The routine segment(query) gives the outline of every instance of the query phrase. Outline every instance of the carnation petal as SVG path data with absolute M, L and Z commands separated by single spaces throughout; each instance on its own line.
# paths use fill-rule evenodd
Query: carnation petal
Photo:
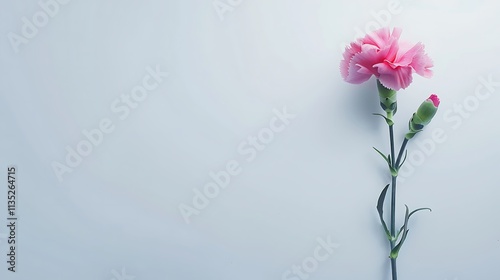
M 360 83 L 365 81 L 369 79 L 373 75 L 377 75 L 377 70 L 372 66 L 378 63 L 383 62 L 384 57 L 382 53 L 377 51 L 376 49 L 369 49 L 354 55 L 349 64 L 348 73 L 345 79 L 347 82 L 356 83 Z
M 398 90 L 406 88 L 411 84 L 412 80 L 412 67 L 398 67 L 394 69 L 386 63 L 381 63 L 374 65 L 378 72 L 378 78 L 382 84 L 386 87 L 394 90 Z
M 433 72 L 429 68 L 433 67 L 433 63 L 430 57 L 426 54 L 425 54 L 423 49 L 418 53 L 416 54 L 412 61 L 410 65 L 415 71 L 418 74 L 426 78 L 428 78 L 432 77 Z
M 399 48 L 399 45 L 397 40 L 395 40 L 391 42 L 391 43 L 388 47 L 384 49 L 382 54 L 380 55 L 383 55 L 386 61 L 391 61 L 391 62 L 395 60 L 397 56 Z
M 368 44 L 377 46 L 380 49 L 388 45 L 393 41 L 395 41 L 399 40 L 400 35 L 402 31 L 400 28 L 394 28 L 392 34 L 387 26 L 383 28 L 379 29 L 372 32 L 372 33 L 368 34 L 361 40 L 363 44 Z
M 439 107 L 440 101 L 439 97 L 435 94 L 431 94 L 429 98 L 427 99 L 431 101 L 432 101 L 434 106 L 437 107 Z
M 368 74 L 366 74 L 366 69 L 362 69 L 365 67 L 355 64 L 351 59 L 351 62 L 348 71 L 348 75 L 344 78 L 347 82 L 355 84 L 359 84 L 364 82 L 368 80 L 372 75 L 372 73 Z
M 340 68 L 341 74 L 344 79 L 347 77 L 349 70 L 349 65 L 351 60 L 354 55 L 360 52 L 361 52 L 361 44 L 358 42 L 352 42 L 350 45 L 346 46 L 345 50 L 343 54 L 343 60 L 341 61 Z
M 398 53 L 397 57 L 395 60 L 395 64 L 399 66 L 407 66 L 412 62 L 414 58 L 418 53 L 422 52 L 424 47 L 422 43 L 418 43 L 408 50 L 407 51 Z
M 389 28 L 385 27 L 380 29 L 379 29 L 368 34 L 362 39 L 362 43 L 376 46 L 379 48 L 385 45 L 386 45 L 389 40 L 390 36 L 390 32 Z

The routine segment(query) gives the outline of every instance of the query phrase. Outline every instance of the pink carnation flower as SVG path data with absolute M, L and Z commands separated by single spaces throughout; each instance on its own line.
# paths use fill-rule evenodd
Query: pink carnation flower
M 432 60 L 424 53 L 424 46 L 421 42 L 414 45 L 404 42 L 399 42 L 399 38 L 402 30 L 394 27 L 392 34 L 388 28 L 382 28 L 352 43 L 346 47 L 340 66 L 341 75 L 346 82 L 357 84 L 367 81 L 373 74 L 386 87 L 395 90 L 407 88 L 411 84 L 413 71 L 426 78 L 432 77 L 432 72 L 429 68 L 433 66 Z

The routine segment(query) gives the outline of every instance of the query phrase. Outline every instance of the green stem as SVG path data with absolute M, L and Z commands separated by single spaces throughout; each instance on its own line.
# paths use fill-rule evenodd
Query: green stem
M 409 140 L 405 137 L 398 154 L 396 161 L 394 155 L 395 155 L 394 150 L 394 143 L 393 126 L 389 126 L 390 137 L 391 153 L 391 164 L 393 168 L 398 169 L 400 164 L 403 153 Z M 391 197 L 391 235 L 395 237 L 395 212 L 396 190 L 396 186 L 397 176 L 392 176 L 392 180 Z M 396 259 L 391 258 L 392 279 L 397 280 L 397 272 Z M 391 251 L 395 245 L 395 241 L 390 241 Z
M 396 183 L 397 175 L 392 177 L 391 196 L 391 227 L 390 231 L 392 236 L 396 236 L 395 216 L 396 194 Z M 394 142 L 394 138 L 393 125 L 389 125 L 390 146 L 391 152 L 391 164 L 393 168 L 397 170 L 395 157 Z M 396 259 L 391 258 L 392 280 L 397 280 L 397 274 Z M 395 245 L 395 240 L 390 242 L 391 252 Z M 398 155 L 398 163 L 400 159 Z M 401 151 L 400 154 L 401 156 Z
M 397 273 L 396 260 L 395 258 L 391 258 L 391 262 L 392 274 L 392 278 L 393 280 L 397 280 Z

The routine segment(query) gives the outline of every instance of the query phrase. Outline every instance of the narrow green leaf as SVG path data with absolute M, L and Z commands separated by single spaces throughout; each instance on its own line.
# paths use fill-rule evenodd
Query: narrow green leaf
M 403 160 L 398 167 L 398 171 L 399 170 L 406 160 L 407 159 L 408 151 L 409 150 L 405 150 L 405 155 L 403 159 Z
M 383 215 L 383 210 L 384 202 L 389 185 L 388 183 L 382 191 L 378 199 L 377 207 L 377 211 L 378 211 L 381 223 L 383 226 L 385 232 L 389 240 L 392 240 L 392 237 L 388 229 L 387 225 L 384 220 Z
M 409 217 L 410 217 L 415 213 L 419 211 L 426 210 L 430 210 L 428 211 L 432 212 L 432 209 L 430 208 L 419 208 L 417 209 L 416 209 L 410 212 Z
M 374 147 L 372 147 L 377 153 L 383 157 L 386 162 L 390 165 L 390 162 L 387 156 L 386 156 L 380 151 L 376 148 Z
M 424 210 L 428 210 L 432 212 L 432 209 L 428 208 L 419 208 L 417 209 L 416 209 L 410 212 L 408 216 L 408 220 L 414 213 Z M 403 229 L 404 225 L 403 225 L 400 230 L 400 233 Z
M 383 115 L 378 113 L 373 113 L 373 115 L 380 116 L 385 119 L 386 123 L 390 126 L 394 125 L 394 122 L 390 119 Z
M 404 242 L 405 241 L 409 230 L 407 229 L 408 225 L 409 217 L 409 210 L 407 205 L 405 205 L 406 210 L 405 215 L 405 219 L 402 231 L 403 234 L 399 243 L 391 250 L 390 254 L 390 258 L 395 259 L 397 258 L 400 250 Z
M 380 151 L 377 148 L 373 147 L 374 150 L 377 151 L 378 154 L 382 156 L 387 163 L 390 171 L 391 175 L 395 177 L 398 175 L 398 171 L 394 168 L 392 167 L 391 163 L 391 159 L 390 155 L 386 156 Z

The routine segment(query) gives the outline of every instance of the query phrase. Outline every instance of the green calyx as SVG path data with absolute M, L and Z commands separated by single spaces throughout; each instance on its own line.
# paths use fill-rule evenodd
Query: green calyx
M 397 110 L 397 91 L 387 88 L 381 84 L 379 80 L 377 78 L 377 86 L 379 94 L 380 102 L 380 104 L 382 108 L 386 113 L 387 111 L 388 116 L 391 116 L 395 114 Z
M 435 106 L 431 100 L 425 100 L 419 107 L 416 113 L 416 114 L 419 118 L 420 124 L 424 125 L 424 126 L 430 123 L 432 119 L 435 115 L 437 111 L 437 107 Z

